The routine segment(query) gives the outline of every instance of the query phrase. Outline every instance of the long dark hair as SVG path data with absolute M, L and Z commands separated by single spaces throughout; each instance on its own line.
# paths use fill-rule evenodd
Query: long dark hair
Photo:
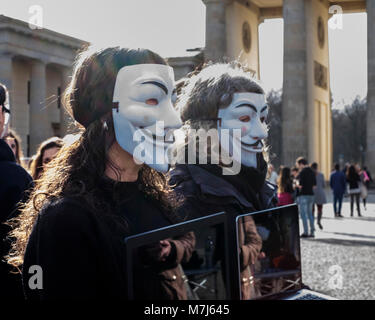
M 347 171 L 347 179 L 350 181 L 355 181 L 359 180 L 359 176 L 354 165 L 352 165 L 354 164 L 350 165 Z
M 288 167 L 281 167 L 280 174 L 277 181 L 278 188 L 278 192 L 280 193 L 287 192 L 293 192 L 293 186 L 292 188 L 293 182 L 291 176 L 291 169 Z
M 20 215 L 10 223 L 14 228 L 10 235 L 15 238 L 10 252 L 7 258 L 9 263 L 18 268 L 22 263 L 26 245 L 34 223 L 43 205 L 50 201 L 58 200 L 64 197 L 79 198 L 80 202 L 88 206 L 92 212 L 101 216 L 111 214 L 113 208 L 103 196 L 100 187 L 100 183 L 105 175 L 106 164 L 108 163 L 108 150 L 115 140 L 111 111 L 112 107 L 112 99 L 117 73 L 123 66 L 149 63 L 166 64 L 165 60 L 156 54 L 148 50 L 140 49 L 134 50 L 115 47 L 93 52 L 85 52 L 81 54 L 75 67 L 71 82 L 64 95 L 64 103 L 75 119 L 86 128 L 81 128 L 80 138 L 71 144 L 63 147 L 56 158 L 48 164 Z M 175 207 L 173 194 L 166 177 L 147 166 L 143 165 L 139 173 L 139 181 L 141 190 L 160 205 L 171 222 L 178 220 L 172 211 Z M 120 176 L 119 169 L 113 164 L 109 163 L 114 171 Z M 103 126 L 103 120 L 107 122 L 107 126 Z M 116 182 L 112 188 L 116 189 Z

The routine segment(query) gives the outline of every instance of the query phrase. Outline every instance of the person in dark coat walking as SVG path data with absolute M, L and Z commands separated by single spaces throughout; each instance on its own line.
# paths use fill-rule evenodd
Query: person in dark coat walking
M 346 191 L 346 177 L 344 172 L 340 170 L 340 164 L 336 163 L 334 168 L 335 170 L 331 173 L 330 178 L 330 186 L 333 192 L 333 201 L 334 213 L 335 217 L 342 217 L 341 212 L 343 197 Z
M 23 298 L 21 283 L 21 279 L 19 275 L 15 275 L 10 271 L 14 271 L 4 260 L 4 256 L 8 253 L 10 245 L 7 239 L 7 235 L 10 230 L 9 226 L 5 225 L 8 220 L 18 215 L 18 205 L 21 201 L 26 199 L 28 189 L 32 187 L 32 180 L 30 176 L 21 166 L 16 163 L 16 159 L 12 150 L 4 140 L 0 138 L 0 298 Z M 5 136 L 4 132 L 6 131 L 7 122 L 5 113 L 10 111 L 6 104 L 6 87 L 0 84 L 0 136 Z
M 357 212 L 359 217 L 361 216 L 360 207 L 360 192 L 361 194 L 360 186 L 361 180 L 359 175 L 354 165 L 350 165 L 348 169 L 346 179 L 349 186 L 350 204 L 351 216 L 353 216 L 353 214 L 354 200 L 355 200 L 357 208 Z
M 184 212 L 190 212 L 192 217 L 199 217 L 223 211 L 227 212 L 228 222 L 228 244 L 222 243 L 223 236 L 219 238 L 218 252 L 223 251 L 225 247 L 232 248 L 236 247 L 236 233 L 235 218 L 239 215 L 273 207 L 277 204 L 277 187 L 266 181 L 267 169 L 267 163 L 263 156 L 263 141 L 267 136 L 267 127 L 265 121 L 268 111 L 263 89 L 256 83 L 242 67 L 226 64 L 214 64 L 204 68 L 198 73 L 187 79 L 178 100 L 178 108 L 181 112 L 181 117 L 185 124 L 186 139 L 177 152 L 185 158 L 194 159 L 194 164 L 187 164 L 183 161 L 179 162 L 174 169 L 170 172 L 172 184 L 176 193 L 185 199 L 180 209 Z M 230 250 L 230 262 L 238 261 L 240 251 L 241 290 L 242 299 L 250 299 L 259 295 L 259 289 L 253 280 L 253 270 L 255 262 L 263 257 L 262 250 L 262 242 L 252 218 L 248 218 L 242 225 L 245 229 L 240 232 L 240 248 Z M 202 140 L 199 140 L 199 149 L 198 154 L 189 154 L 190 146 L 195 143 L 197 137 L 194 132 L 200 129 L 218 133 L 210 141 L 211 145 L 206 144 L 205 149 L 201 149 Z M 228 152 L 232 160 L 228 162 L 225 144 L 220 140 L 222 132 L 220 128 L 230 131 L 229 138 L 233 145 L 240 140 L 241 158 L 237 158 Z M 238 129 L 242 135 L 239 140 L 232 140 L 232 129 Z M 230 274 L 231 283 L 238 283 L 238 273 Z M 233 164 L 230 169 L 224 166 L 222 162 Z M 234 172 L 235 163 L 239 165 L 240 170 Z M 216 164 L 213 160 L 216 156 L 219 160 Z M 221 150 L 222 154 L 216 154 L 217 150 Z M 207 162 L 202 161 L 203 157 Z

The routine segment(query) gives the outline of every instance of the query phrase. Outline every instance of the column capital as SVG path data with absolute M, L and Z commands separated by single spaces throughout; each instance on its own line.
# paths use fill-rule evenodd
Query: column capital
M 9 92 L 11 92 L 12 88 L 12 60 L 13 56 L 11 55 L 0 53 L 0 82 L 6 86 Z
M 44 60 L 38 59 L 31 59 L 29 60 L 32 66 L 46 66 L 47 64 L 48 63 Z
M 0 51 L 0 57 L 9 58 L 13 58 L 15 54 L 13 52 L 7 51 Z

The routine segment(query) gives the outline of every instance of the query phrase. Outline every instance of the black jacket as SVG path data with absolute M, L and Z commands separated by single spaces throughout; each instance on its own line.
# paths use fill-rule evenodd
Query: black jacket
M 225 211 L 235 216 L 255 211 L 254 205 L 230 183 L 222 178 L 209 172 L 197 165 L 177 165 L 170 173 L 170 183 L 174 188 L 176 194 L 184 198 L 184 203 L 181 208 L 181 214 L 189 217 L 194 218 Z M 261 209 L 273 208 L 277 202 L 277 190 L 276 186 L 265 180 L 264 183 L 258 194 Z
M 116 192 L 112 182 L 103 179 L 99 185 L 100 192 L 97 196 L 113 208 L 110 213 L 96 212 L 89 207 L 81 197 L 66 197 L 46 203 L 39 214 L 28 242 L 23 265 L 23 282 L 26 298 L 32 300 L 79 299 L 127 299 L 126 253 L 124 239 L 128 236 L 159 228 L 173 223 L 172 219 L 165 213 L 158 203 L 140 191 L 136 183 L 117 183 Z M 33 274 L 28 272 L 32 265 L 41 265 L 43 272 L 43 289 L 30 289 L 28 284 Z M 141 290 L 149 290 L 148 295 L 162 299 L 170 299 L 174 292 L 163 296 L 154 293 L 158 290 L 165 292 L 157 280 L 148 278 L 148 287 Z M 183 249 L 190 250 L 188 246 L 184 247 L 177 245 L 181 250 L 177 252 L 177 256 L 184 256 Z M 139 283 L 144 282 L 145 277 L 136 278 L 135 282 Z
M 347 181 L 349 185 L 349 189 L 357 189 L 359 188 L 359 184 L 361 181 L 360 176 L 356 172 L 352 175 L 347 177 L 346 180 Z
M 0 266 L 0 297 L 12 298 L 17 297 L 22 297 L 22 292 L 18 278 L 20 277 L 10 274 L 11 269 L 3 260 L 4 255 L 8 254 L 9 248 L 9 243 L 5 239 L 10 229 L 8 226 L 4 225 L 5 222 L 18 214 L 18 210 L 17 206 L 21 200 L 25 200 L 26 194 L 26 190 L 32 186 L 32 180 L 29 174 L 20 166 L 16 163 L 14 155 L 7 143 L 0 139 L 0 253 L 1 257 Z
M 220 261 L 225 248 L 229 248 L 229 261 L 237 261 L 239 252 L 235 249 L 237 245 L 235 220 L 236 216 L 256 211 L 254 204 L 240 192 L 229 182 L 223 178 L 208 171 L 198 165 L 177 165 L 170 173 L 171 177 L 170 182 L 174 189 L 177 195 L 183 199 L 183 203 L 180 209 L 180 214 L 192 218 L 196 218 L 224 211 L 227 213 L 228 237 L 228 243 L 224 243 L 224 237 L 218 237 L 216 247 L 216 259 Z M 242 260 L 252 261 L 257 258 L 262 246 L 261 239 L 257 233 L 254 222 L 251 218 L 250 221 L 246 221 L 244 233 L 247 233 L 248 238 L 247 243 L 241 243 L 241 256 Z M 277 187 L 267 181 L 263 180 L 263 184 L 261 188 L 257 193 L 259 210 L 275 207 L 277 203 Z M 230 273 L 231 293 L 232 298 L 236 298 L 238 293 L 239 288 L 231 285 L 238 282 L 237 273 Z M 241 285 L 242 296 L 247 297 L 250 293 L 244 293 L 244 286 Z M 241 279 L 246 270 L 241 265 Z
M 299 179 L 299 183 L 302 187 L 298 194 L 299 196 L 306 195 L 314 195 L 314 192 L 313 187 L 316 186 L 316 176 L 313 170 L 309 167 L 305 167 L 300 173 L 298 179 Z

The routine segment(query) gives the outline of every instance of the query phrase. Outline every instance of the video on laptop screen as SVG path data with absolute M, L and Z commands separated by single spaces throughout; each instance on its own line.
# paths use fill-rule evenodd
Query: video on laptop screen
M 163 230 L 151 232 L 124 240 L 127 244 L 128 256 L 127 266 L 128 270 L 128 294 L 130 299 L 143 300 L 212 300 L 228 298 L 227 282 L 225 274 L 227 259 L 225 244 L 225 215 L 221 214 L 220 219 L 202 218 L 195 222 L 188 222 L 181 227 L 170 227 Z
M 237 244 L 239 248 L 239 276 L 242 300 L 258 299 L 285 292 L 292 290 L 297 290 L 301 289 L 301 265 L 298 216 L 298 210 L 296 205 L 278 208 L 253 214 L 245 215 L 237 218 Z

